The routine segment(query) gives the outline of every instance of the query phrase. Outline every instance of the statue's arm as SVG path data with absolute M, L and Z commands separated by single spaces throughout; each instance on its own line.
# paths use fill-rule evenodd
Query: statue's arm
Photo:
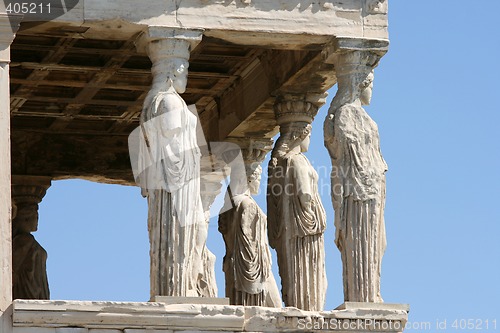
M 243 200 L 241 204 L 239 209 L 241 216 L 241 228 L 243 233 L 248 237 L 254 239 L 254 230 L 256 222 L 258 218 L 258 214 L 257 205 L 252 199 L 248 198 Z
M 312 191 L 313 191 L 311 184 L 311 178 L 309 172 L 309 166 L 306 162 L 303 157 L 295 156 L 291 161 L 291 170 L 293 173 L 293 178 L 295 181 L 295 186 L 297 193 L 298 197 L 302 207 L 306 210 L 311 210 L 312 208 L 313 195 Z

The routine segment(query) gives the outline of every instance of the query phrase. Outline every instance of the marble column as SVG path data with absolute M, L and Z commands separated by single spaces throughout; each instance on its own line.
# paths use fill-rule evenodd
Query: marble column
M 12 256 L 13 278 L 13 299 L 50 299 L 50 295 L 46 267 L 47 253 L 43 247 L 37 242 L 32 233 L 37 231 L 39 218 L 38 211 L 39 205 L 51 184 L 51 180 L 49 177 L 27 176 L 12 176 L 13 221 L 12 228 Z
M 11 229 L 11 173 L 10 142 L 10 100 L 9 77 L 10 47 L 15 35 L 20 18 L 8 16 L 4 13 L 0 13 L 0 157 L 0 261 L 0 326 L 5 332 L 9 332 L 11 329 L 10 325 L 2 314 L 10 305 L 12 301 L 12 263 L 11 244 L 12 240 Z
M 151 264 L 151 298 L 158 296 L 173 296 L 182 297 L 207 295 L 203 290 L 214 290 L 212 286 L 205 286 L 208 280 L 204 275 L 209 269 L 205 267 L 207 225 L 205 220 L 200 190 L 201 155 L 197 134 L 199 122 L 196 112 L 188 107 L 180 95 L 186 90 L 190 51 L 201 41 L 202 31 L 166 28 L 155 26 L 147 29 L 137 44 L 139 51 L 145 51 L 151 59 L 153 79 L 152 87 L 145 100 L 140 123 L 142 140 L 139 149 L 139 169 L 143 171 L 136 179 L 148 201 L 148 227 L 151 246 L 150 250 Z
M 344 298 L 346 302 L 382 302 L 380 287 L 381 264 L 386 244 L 384 217 L 385 193 L 385 175 L 387 167 L 380 150 L 378 127 L 362 106 L 370 103 L 374 78 L 373 71 L 387 48 L 387 42 L 381 41 L 340 39 L 331 59 L 335 67 L 338 84 L 338 92 L 333 100 L 324 124 L 325 145 L 330 155 L 332 163 L 331 183 L 332 199 L 335 212 L 335 242 L 341 254 L 343 269 L 343 280 Z
M 269 178 L 267 194 L 269 240 L 271 246 L 277 251 L 279 270 L 282 283 L 282 296 L 286 306 L 291 306 L 310 311 L 322 311 L 324 306 L 327 284 L 325 266 L 324 233 L 326 226 L 326 214 L 322 204 L 318 189 L 318 175 L 304 154 L 308 149 L 313 119 L 319 108 L 325 101 L 325 95 L 282 95 L 277 98 L 275 105 L 275 115 L 280 128 L 280 136 L 273 150 L 269 167 Z
M 226 195 L 224 207 L 219 217 L 219 230 L 222 234 L 226 245 L 226 252 L 223 262 L 223 269 L 225 273 L 226 297 L 230 297 L 230 302 L 234 305 L 280 307 L 282 303 L 271 266 L 272 262 L 267 233 L 267 218 L 252 196 L 258 194 L 261 179 L 262 169 L 261 165 L 267 154 L 272 148 L 273 139 L 229 138 L 227 141 L 235 145 L 236 150 L 227 150 L 225 157 L 231 168 L 231 182 Z

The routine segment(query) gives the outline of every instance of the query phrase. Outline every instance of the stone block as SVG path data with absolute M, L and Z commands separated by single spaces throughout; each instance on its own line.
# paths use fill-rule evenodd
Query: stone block
M 163 296 L 156 296 L 151 300 L 154 302 L 163 303 L 167 305 L 178 304 L 192 304 L 213 305 L 229 305 L 229 298 L 223 298 L 201 297 L 185 297 Z
M 357 310 L 361 309 L 366 310 L 389 310 L 404 311 L 409 312 L 409 304 L 403 304 L 381 303 L 376 303 L 354 302 L 345 302 L 336 308 L 335 310 Z
M 56 328 L 55 333 L 87 333 L 89 332 L 87 328 L 65 327 L 67 328 Z
M 176 333 L 222 333 L 219 331 L 210 331 L 192 330 L 177 330 L 173 332 Z M 236 332 L 224 331 L 224 333 L 234 333 Z
M 172 333 L 175 331 L 167 330 L 152 330 L 134 329 L 124 329 L 126 330 L 122 332 L 125 333 Z
M 51 328 L 31 327 L 14 327 L 13 329 L 13 333 L 56 333 L 56 329 L 55 328 Z

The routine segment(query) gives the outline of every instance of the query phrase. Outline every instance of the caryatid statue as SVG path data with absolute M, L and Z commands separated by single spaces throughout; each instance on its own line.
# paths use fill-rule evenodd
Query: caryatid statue
M 219 230 L 223 236 L 226 248 L 226 252 L 223 262 L 223 270 L 225 274 L 226 294 L 232 305 L 281 307 L 282 303 L 271 267 L 272 262 L 267 233 L 267 220 L 266 216 L 252 196 L 258 193 L 261 179 L 262 169 L 261 164 L 267 153 L 272 147 L 272 140 L 254 140 L 249 139 L 237 141 L 236 149 L 226 152 L 226 158 L 231 168 L 231 182 L 225 200 L 225 204 L 219 218 Z M 235 159 L 241 153 L 242 159 Z
M 198 118 L 194 111 L 190 109 L 180 95 L 186 90 L 188 63 L 191 48 L 201 40 L 201 32 L 178 29 L 165 29 L 152 27 L 148 32 L 146 50 L 152 62 L 153 81 L 151 90 L 145 99 L 140 121 L 141 134 L 138 161 L 138 168 L 141 172 L 136 176 L 136 180 L 143 190 L 143 194 L 148 197 L 148 228 L 151 247 L 150 251 L 151 263 L 151 297 L 158 296 L 204 296 L 213 294 L 216 286 L 206 285 L 211 279 L 203 276 L 212 269 L 205 267 L 209 262 L 205 254 L 207 229 L 200 193 L 200 151 L 197 141 Z
M 344 300 L 351 302 L 382 302 L 380 287 L 381 264 L 386 245 L 386 239 L 384 219 L 384 209 L 386 193 L 386 185 L 385 174 L 388 168 L 381 154 L 378 127 L 361 105 L 370 104 L 373 82 L 373 67 L 377 60 L 376 55 L 366 51 L 347 51 L 338 54 L 335 61 L 338 84 L 338 91 L 332 103 L 324 125 L 325 135 L 325 144 L 332 159 L 332 171 L 331 175 L 333 204 L 335 212 L 335 242 L 341 253 L 343 269 Z
M 12 195 L 13 210 L 12 235 L 13 295 L 13 299 L 33 299 L 48 300 L 50 295 L 46 268 L 47 252 L 37 241 L 31 233 L 38 230 L 38 207 L 50 184 L 50 180 L 43 179 L 40 183 L 38 177 L 26 177 L 29 179 L 23 179 L 19 182 L 16 180 L 22 176 L 13 176 Z M 28 180 L 35 180 L 33 183 Z
M 325 266 L 324 233 L 326 226 L 326 214 L 318 190 L 318 174 L 304 154 L 308 149 L 313 119 L 319 108 L 325 101 L 325 95 L 320 96 L 284 96 L 278 99 L 275 105 L 276 118 L 280 128 L 280 136 L 274 147 L 269 165 L 269 180 L 267 192 L 269 241 L 271 246 L 276 249 L 282 285 L 282 296 L 286 306 L 291 306 L 310 311 L 322 311 L 324 306 L 327 286 Z

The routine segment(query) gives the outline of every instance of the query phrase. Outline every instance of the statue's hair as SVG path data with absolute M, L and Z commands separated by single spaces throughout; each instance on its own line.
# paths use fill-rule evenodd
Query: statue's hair
M 372 84 L 374 79 L 374 76 L 373 69 L 363 81 L 361 84 L 361 90 L 363 90 L 365 89 Z
M 247 178 L 249 183 L 257 179 L 261 176 L 263 170 L 260 164 L 259 163 L 256 167 L 252 166 L 249 166 L 247 169 Z
M 292 150 L 296 147 L 310 134 L 312 130 L 312 126 L 310 124 L 303 122 L 294 122 L 290 123 L 287 123 L 280 126 L 281 135 L 277 141 L 272 153 L 271 160 L 272 165 L 276 167 L 278 158 L 283 158 Z
M 170 77 L 175 77 L 176 73 L 181 71 L 181 65 L 184 71 L 186 69 L 189 67 L 189 60 L 182 58 L 166 58 L 168 59 L 163 59 L 154 64 L 153 65 L 152 70 L 153 74 L 157 75 L 165 73 Z

